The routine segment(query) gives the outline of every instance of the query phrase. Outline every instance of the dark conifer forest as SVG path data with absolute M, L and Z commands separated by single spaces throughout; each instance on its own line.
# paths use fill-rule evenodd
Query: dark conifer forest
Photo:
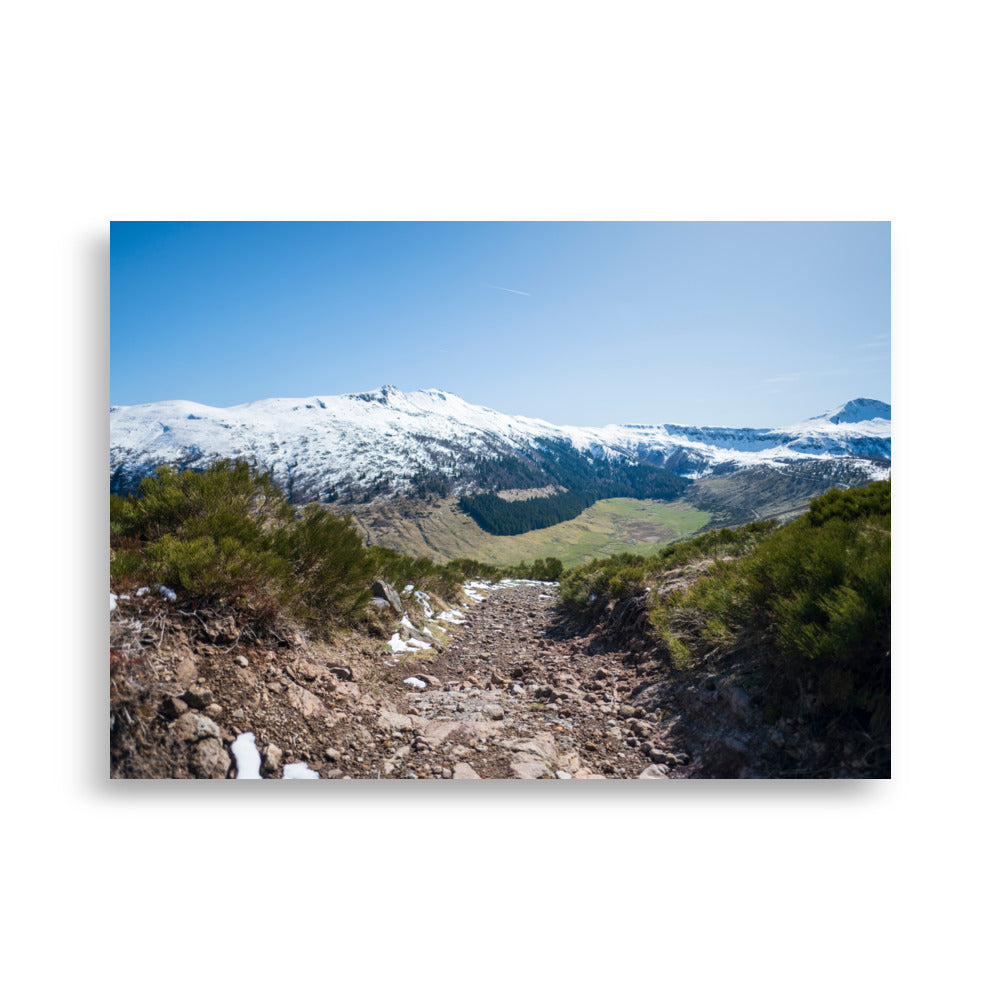
M 575 517 L 598 500 L 613 497 L 671 500 L 681 496 L 689 483 L 684 478 L 656 467 L 611 460 L 578 451 L 566 442 L 548 440 L 541 442 L 541 450 L 528 457 L 481 460 L 476 465 L 476 479 L 494 491 L 465 495 L 459 502 L 460 509 L 469 514 L 483 530 L 496 535 L 512 535 L 557 524 Z M 554 485 L 566 490 L 555 495 L 524 500 L 506 501 L 495 494 L 498 490 L 535 488 Z

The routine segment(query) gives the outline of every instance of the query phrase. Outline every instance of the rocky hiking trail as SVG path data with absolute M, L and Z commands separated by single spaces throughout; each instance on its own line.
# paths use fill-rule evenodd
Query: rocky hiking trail
M 412 742 L 401 745 L 384 767 L 390 774 L 411 777 L 493 778 L 612 778 L 665 777 L 671 768 L 682 770 L 688 755 L 656 745 L 656 726 L 627 700 L 648 668 L 636 651 L 609 650 L 601 639 L 580 635 L 573 624 L 559 615 L 556 604 L 559 589 L 554 585 L 524 583 L 495 590 L 469 612 L 465 626 L 433 664 L 433 675 L 421 675 L 427 686 L 406 695 L 401 728 L 413 734 Z
M 558 584 L 506 580 L 497 585 L 469 584 L 462 607 L 432 607 L 426 595 L 416 592 L 390 640 L 358 634 L 336 647 L 313 641 L 294 626 L 267 633 L 219 609 L 185 609 L 155 595 L 122 597 L 112 615 L 112 773 L 115 777 L 402 779 L 574 779 L 687 777 L 692 761 L 669 727 L 661 727 L 659 705 L 632 700 L 663 674 L 654 646 L 632 619 L 614 631 L 586 633 L 558 610 Z M 391 609 L 378 612 L 396 621 L 401 617 Z

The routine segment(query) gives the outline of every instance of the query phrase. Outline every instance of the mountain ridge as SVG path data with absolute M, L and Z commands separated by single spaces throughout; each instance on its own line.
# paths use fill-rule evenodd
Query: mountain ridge
M 296 501 L 347 499 L 358 503 L 377 496 L 411 495 L 419 489 L 460 493 L 489 487 L 482 470 L 522 465 L 533 485 L 543 486 L 559 479 L 546 458 L 577 454 L 589 462 L 647 465 L 695 480 L 720 468 L 779 467 L 805 460 L 832 459 L 851 462 L 875 478 L 886 478 L 891 454 L 891 406 L 880 401 L 859 397 L 814 417 L 778 428 L 738 428 L 675 424 L 612 424 L 601 427 L 560 426 L 537 418 L 504 414 L 436 388 L 406 392 L 388 384 L 372 391 L 334 396 L 277 397 L 220 408 L 181 399 L 111 407 L 110 477 L 113 491 L 125 492 L 158 465 L 200 468 L 219 458 L 246 459 L 269 469 L 276 482 Z

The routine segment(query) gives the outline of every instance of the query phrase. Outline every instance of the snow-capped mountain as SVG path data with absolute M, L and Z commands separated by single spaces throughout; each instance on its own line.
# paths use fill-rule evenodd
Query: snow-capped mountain
M 405 393 L 389 385 L 373 392 L 336 396 L 268 399 L 221 409 L 179 400 L 110 408 L 112 489 L 130 489 L 153 468 L 163 464 L 197 468 L 219 458 L 243 458 L 270 469 L 276 482 L 298 501 L 338 497 L 358 501 L 376 494 L 404 494 L 429 481 L 460 491 L 477 488 L 476 475 L 484 460 L 512 459 L 530 466 L 533 457 L 558 447 L 597 459 L 647 464 L 692 478 L 759 465 L 781 466 L 806 460 L 829 459 L 858 465 L 872 478 L 887 478 L 891 447 L 891 409 L 887 403 L 858 398 L 821 415 L 778 429 L 703 427 L 676 425 L 612 425 L 601 428 L 558 426 L 537 419 L 505 415 L 436 389 Z

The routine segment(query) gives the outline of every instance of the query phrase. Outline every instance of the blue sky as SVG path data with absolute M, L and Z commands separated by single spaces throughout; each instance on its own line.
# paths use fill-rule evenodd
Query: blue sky
M 273 396 L 329 395 L 370 390 L 388 382 L 404 390 L 436 387 L 501 411 L 570 424 L 690 422 L 700 424 L 774 426 L 806 418 L 860 395 L 889 400 L 890 236 L 888 223 L 111 223 L 111 402 L 118 405 L 181 398 L 221 407 Z

